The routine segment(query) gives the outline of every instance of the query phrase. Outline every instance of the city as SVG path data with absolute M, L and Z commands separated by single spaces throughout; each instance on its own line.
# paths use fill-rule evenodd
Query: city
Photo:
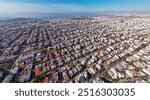
M 95 16 L 91 17 L 71 17 L 65 18 L 43 19 L 30 19 L 20 18 L 12 20 L 6 20 L 0 21 L 0 82 L 3 83 L 150 83 L 150 17 L 132 16 Z

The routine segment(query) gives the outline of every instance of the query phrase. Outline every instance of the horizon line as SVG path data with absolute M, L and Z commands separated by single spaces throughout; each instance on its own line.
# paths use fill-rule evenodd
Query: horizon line
M 9 20 L 13 19 L 11 20 L 16 19 L 22 19 L 20 18 L 25 19 L 41 19 L 54 18 L 58 18 L 73 17 L 87 17 L 102 16 L 114 16 L 116 14 L 131 14 L 132 17 L 132 14 L 141 14 L 139 15 L 144 14 L 150 14 L 150 11 L 101 11 L 99 12 L 75 12 L 61 13 L 54 13 L 46 14 L 45 16 L 41 16 L 29 17 L 12 17 L 10 16 L 0 17 L 0 20 Z

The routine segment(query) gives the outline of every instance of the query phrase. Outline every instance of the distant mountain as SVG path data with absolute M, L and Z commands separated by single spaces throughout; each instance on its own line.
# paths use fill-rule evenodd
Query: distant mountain
M 16 18 L 14 19 L 10 19 L 10 21 L 20 21 L 27 20 L 31 20 L 31 18 Z

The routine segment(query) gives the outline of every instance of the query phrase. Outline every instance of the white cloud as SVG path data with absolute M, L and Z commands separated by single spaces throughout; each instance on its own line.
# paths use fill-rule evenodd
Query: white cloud
M 36 4 L 20 3 L 12 3 L 4 2 L 0 2 L 0 16 L 15 17 L 34 17 L 41 16 L 45 14 L 60 13 L 78 12 L 81 12 L 88 11 L 88 10 L 84 8 L 77 5 L 73 5 L 59 4 L 60 5 L 50 4 L 44 5 Z

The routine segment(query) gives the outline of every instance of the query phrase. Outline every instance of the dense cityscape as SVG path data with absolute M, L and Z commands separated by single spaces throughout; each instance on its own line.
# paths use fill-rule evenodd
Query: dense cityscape
M 74 17 L 68 18 L 46 19 L 27 19 L 19 18 L 21 19 L 8 20 L 0 21 L 0 82 L 3 83 L 150 83 L 150 17 L 126 16 L 101 16 L 97 17 Z

